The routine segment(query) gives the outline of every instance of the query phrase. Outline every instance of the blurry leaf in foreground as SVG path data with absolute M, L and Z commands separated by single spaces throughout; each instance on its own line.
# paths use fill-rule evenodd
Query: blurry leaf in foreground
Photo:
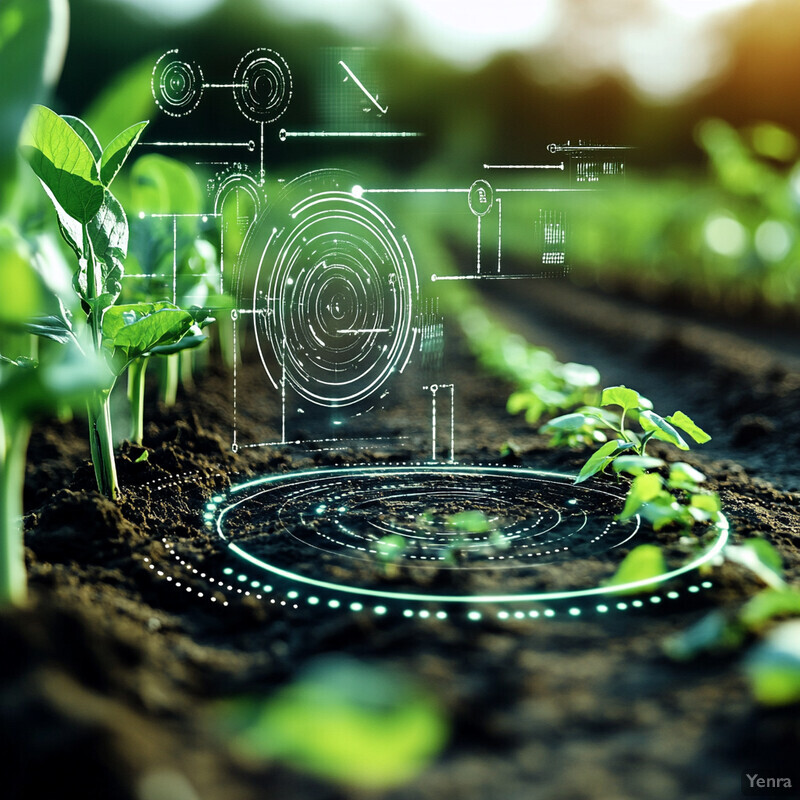
M 745 667 L 754 694 L 757 700 L 766 705 L 783 705 L 800 701 L 800 619 L 783 623 L 770 632 L 763 641 L 753 649 L 746 660 Z
M 666 567 L 663 555 L 659 547 L 652 544 L 642 544 L 630 551 L 621 563 L 616 573 L 604 585 L 611 587 L 657 578 L 666 571 Z M 639 587 L 619 591 L 619 593 L 634 593 L 651 590 L 654 581 L 650 581 Z
M 754 538 L 747 540 L 741 545 L 728 545 L 724 550 L 724 556 L 727 560 L 745 567 L 759 577 L 764 583 L 773 588 L 780 589 L 784 588 L 782 559 L 776 549 L 766 540 Z
M 34 315 L 41 314 L 44 308 L 44 287 L 41 279 L 31 265 L 31 255 L 27 245 L 17 232 L 7 225 L 0 225 L 0 284 L 3 288 L 3 294 L 0 300 L 0 326 L 18 324 L 22 323 Z
M 787 587 L 783 589 L 766 589 L 758 593 L 746 603 L 740 614 L 741 621 L 749 630 L 758 630 L 775 618 L 786 616 L 800 616 L 800 588 L 794 587 Z
M 233 751 L 246 758 L 278 760 L 298 770 L 338 783 L 368 789 L 385 789 L 406 783 L 423 771 L 439 753 L 446 740 L 448 726 L 434 702 L 406 679 L 392 671 L 341 657 L 318 660 L 293 682 L 266 699 L 241 698 L 223 703 L 217 714 L 220 729 L 229 733 Z
M 45 90 L 55 84 L 60 74 L 67 46 L 69 14 L 67 0 L 4 0 L 0 5 L 0 74 L 3 78 L 0 82 L 0 206 L 5 204 L 7 190 L 13 186 L 12 178 L 16 167 L 16 146 L 21 127 L 32 103 L 40 101 Z

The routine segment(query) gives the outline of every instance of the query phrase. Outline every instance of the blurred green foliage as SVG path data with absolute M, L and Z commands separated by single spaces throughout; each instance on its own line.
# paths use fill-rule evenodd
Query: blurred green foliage
M 392 670 L 341 657 L 328 657 L 313 662 L 292 682 L 268 698 L 241 698 L 223 703 L 218 710 L 215 723 L 220 733 L 229 735 L 232 751 L 249 760 L 279 760 L 299 770 L 336 783 L 367 790 L 385 790 L 410 781 L 423 771 L 441 751 L 448 734 L 448 725 L 433 699 L 406 677 Z
M 649 297 L 692 298 L 696 306 L 741 315 L 754 308 L 796 309 L 800 293 L 800 237 L 797 232 L 800 215 L 800 162 L 796 162 L 797 142 L 791 133 L 766 122 L 738 132 L 722 120 L 708 120 L 697 127 L 696 136 L 709 161 L 708 175 L 629 177 L 623 187 L 588 200 L 573 228 L 572 255 L 576 276 L 587 276 L 603 287 L 629 287 Z

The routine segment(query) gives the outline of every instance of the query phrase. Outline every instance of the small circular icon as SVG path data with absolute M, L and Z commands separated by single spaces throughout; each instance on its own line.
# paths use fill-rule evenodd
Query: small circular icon
M 486 180 L 480 179 L 475 181 L 469 189 L 468 200 L 470 211 L 474 214 L 479 217 L 483 216 L 489 212 L 493 203 L 493 191 L 491 186 Z
M 266 48 L 257 48 L 247 53 L 237 65 L 234 75 L 234 98 L 239 109 L 246 118 L 255 123 L 270 123 L 276 121 L 286 110 L 292 97 L 292 82 L 291 73 L 285 60 L 276 52 Z
M 156 103 L 163 111 L 171 116 L 180 117 L 188 114 L 196 108 L 202 96 L 203 90 L 203 75 L 199 65 L 178 58 L 179 50 L 173 49 L 161 56 L 155 64 L 151 78 L 151 90 Z

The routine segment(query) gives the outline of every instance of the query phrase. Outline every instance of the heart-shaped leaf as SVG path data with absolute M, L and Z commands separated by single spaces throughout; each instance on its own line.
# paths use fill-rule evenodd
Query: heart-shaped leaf
M 35 173 L 68 215 L 82 224 L 90 222 L 100 209 L 104 198 L 104 188 L 100 182 L 97 165 L 88 146 L 81 137 L 63 118 L 44 106 L 34 104 L 26 122 L 21 139 L 20 151 Z

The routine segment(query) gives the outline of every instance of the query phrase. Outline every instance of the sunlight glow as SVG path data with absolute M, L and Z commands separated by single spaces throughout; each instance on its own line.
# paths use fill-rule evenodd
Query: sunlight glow
M 198 17 L 212 10 L 220 4 L 221 0 L 171 0 L 167 3 L 162 0 L 115 0 L 120 4 L 128 7 L 132 10 L 142 11 L 156 19 L 172 23 L 186 22 Z
M 494 0 L 490 2 L 464 2 L 460 0 L 442 0 L 432 3 L 427 0 L 396 0 L 399 9 L 406 13 L 414 30 L 433 51 L 451 60 L 468 65 L 476 65 L 500 50 L 533 47 L 543 42 L 553 30 L 558 19 L 557 4 L 552 0 L 541 0 L 529 3 L 521 3 L 516 0 Z
M 674 14 L 687 19 L 698 20 L 711 15 L 738 10 L 757 1 L 755 0 L 658 0 L 658 3 Z

